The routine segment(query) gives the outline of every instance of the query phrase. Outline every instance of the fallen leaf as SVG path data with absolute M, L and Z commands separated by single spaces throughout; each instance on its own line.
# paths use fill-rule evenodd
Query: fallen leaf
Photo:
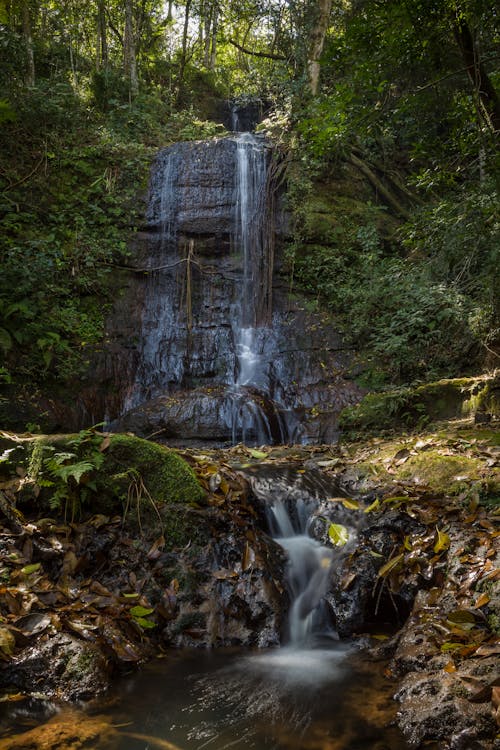
M 333 523 L 329 525 L 328 533 L 330 540 L 334 545 L 339 546 L 344 546 L 348 542 L 349 538 L 349 534 L 348 529 L 344 526 L 340 524 L 335 524 Z
M 441 531 L 436 527 L 437 536 L 435 544 L 433 549 L 436 554 L 440 552 L 448 549 L 450 545 L 450 538 L 448 534 Z
M 238 574 L 233 570 L 224 569 L 220 569 L 211 573 L 216 579 L 221 580 L 233 579 L 238 577 Z
M 151 547 L 147 554 L 147 559 L 153 561 L 158 559 L 161 555 L 163 549 L 165 545 L 165 539 L 163 535 L 157 538 Z
M 482 593 L 476 600 L 474 604 L 475 609 L 476 608 L 480 608 L 489 603 L 490 599 L 489 595 L 486 593 Z
M 4 654 L 8 656 L 12 655 L 15 645 L 15 638 L 10 631 L 6 628 L 0 626 L 0 649 Z

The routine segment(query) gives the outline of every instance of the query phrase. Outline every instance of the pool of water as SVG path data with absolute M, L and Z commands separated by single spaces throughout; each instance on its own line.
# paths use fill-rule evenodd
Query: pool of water
M 102 707 L 120 733 L 119 750 L 152 750 L 156 748 L 188 750 L 265 750 L 403 750 L 408 747 L 395 727 L 390 725 L 396 710 L 391 698 L 391 684 L 383 676 L 380 665 L 369 662 L 359 653 L 346 646 L 336 645 L 332 647 L 305 650 L 285 648 L 258 653 L 196 652 L 174 654 L 156 662 L 139 673 L 120 682 L 106 707 Z

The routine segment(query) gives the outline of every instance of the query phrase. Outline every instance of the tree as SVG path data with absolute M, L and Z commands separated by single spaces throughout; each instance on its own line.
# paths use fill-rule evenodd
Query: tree
M 125 0 L 125 15 L 123 41 L 123 51 L 124 69 L 129 81 L 129 86 L 130 98 L 133 99 L 137 96 L 139 89 L 139 84 L 137 68 L 136 45 L 133 18 L 134 20 L 134 5 L 133 0 Z

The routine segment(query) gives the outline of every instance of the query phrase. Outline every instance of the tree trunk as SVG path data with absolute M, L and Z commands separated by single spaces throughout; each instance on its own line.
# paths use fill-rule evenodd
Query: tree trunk
M 28 0 L 23 0 L 22 5 L 22 27 L 27 59 L 25 81 L 27 86 L 32 87 L 35 85 L 35 67 L 31 20 Z
M 210 44 L 211 36 L 210 34 L 212 18 L 212 9 L 205 6 L 204 10 L 203 27 L 203 35 L 204 57 L 204 64 L 205 68 L 209 68 L 210 62 Z
M 126 0 L 125 9 L 124 44 L 124 69 L 125 73 L 129 79 L 130 91 L 130 99 L 136 98 L 139 89 L 137 67 L 136 51 L 133 27 L 133 0 Z
M 211 48 L 209 66 L 210 70 L 214 71 L 215 70 L 217 51 L 217 42 L 218 20 L 218 7 L 214 4 L 213 12 L 212 25 L 211 44 Z
M 455 38 L 460 50 L 471 82 L 478 98 L 479 109 L 483 119 L 491 130 L 500 131 L 500 101 L 496 90 L 483 65 L 472 33 L 465 19 L 456 15 L 453 19 L 453 30 Z
M 98 9 L 97 22 L 97 53 L 96 66 L 98 70 L 101 69 L 108 70 L 109 56 L 107 38 L 107 28 L 106 17 L 105 0 L 98 0 L 97 5 Z
M 177 100 L 180 101 L 181 96 L 185 69 L 187 62 L 187 46 L 189 23 L 190 12 L 192 0 L 186 0 L 185 7 L 185 13 L 183 30 L 182 41 L 182 50 L 177 81 Z
M 310 90 L 313 96 L 317 95 L 319 86 L 320 66 L 320 60 L 327 30 L 332 6 L 332 0 L 317 0 L 317 5 L 314 23 L 310 33 L 309 44 L 309 50 L 307 68 Z

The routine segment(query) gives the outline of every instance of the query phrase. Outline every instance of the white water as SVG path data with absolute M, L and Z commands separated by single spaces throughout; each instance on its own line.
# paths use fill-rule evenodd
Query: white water
M 319 605 L 327 589 L 333 555 L 333 550 L 322 545 L 307 533 L 308 521 L 313 509 L 311 505 L 299 499 L 294 507 L 294 516 L 293 520 L 284 501 L 279 499 L 270 508 L 273 537 L 287 554 L 288 561 L 286 577 L 291 599 L 288 623 L 288 645 L 292 648 L 303 648 L 312 645 L 316 622 L 320 619 Z
M 272 442 L 273 432 L 268 417 L 257 401 L 249 398 L 248 388 L 262 389 L 267 384 L 260 382 L 259 367 L 262 357 L 259 351 L 259 298 L 264 284 L 263 273 L 263 240 L 265 229 L 267 170 L 266 152 L 262 139 L 250 133 L 245 132 L 236 134 L 235 247 L 242 256 L 242 288 L 232 324 L 237 366 L 233 390 L 233 442 L 245 441 L 250 433 L 257 443 Z

